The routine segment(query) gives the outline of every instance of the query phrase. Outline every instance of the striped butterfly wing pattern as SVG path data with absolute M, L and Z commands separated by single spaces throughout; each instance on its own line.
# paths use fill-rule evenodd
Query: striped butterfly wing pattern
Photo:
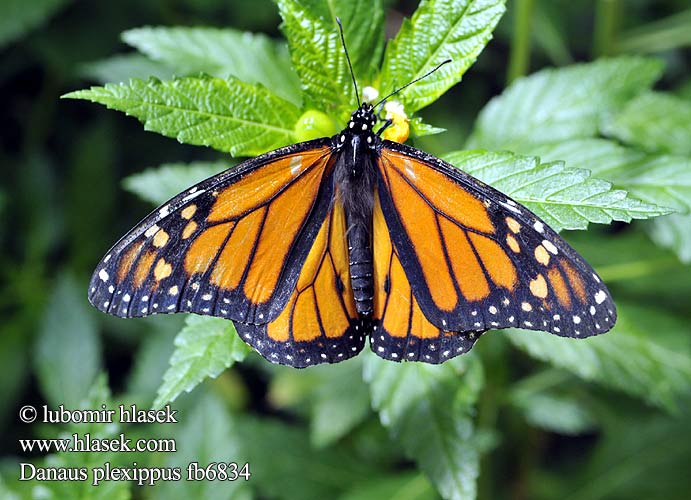
M 332 167 L 330 150 L 325 139 L 280 149 L 253 159 L 204 181 L 177 196 L 154 211 L 115 245 L 97 267 L 90 284 L 89 299 L 98 309 L 122 317 L 134 317 L 160 313 L 187 312 L 216 316 L 249 323 L 265 323 L 278 317 L 290 298 L 301 268 L 327 216 L 332 196 L 330 183 L 325 181 Z
M 525 207 L 442 160 L 402 144 L 384 141 L 379 167 L 379 195 L 381 214 L 375 213 L 374 228 L 376 279 L 375 307 L 377 311 L 372 342 L 375 352 L 385 358 L 419 360 L 436 363 L 465 352 L 483 331 L 493 328 L 519 328 L 548 331 L 561 336 L 582 338 L 603 333 L 611 328 L 616 320 L 616 309 L 609 293 L 597 274 L 563 239 Z M 403 303 L 410 311 L 408 323 L 387 318 L 389 303 Z

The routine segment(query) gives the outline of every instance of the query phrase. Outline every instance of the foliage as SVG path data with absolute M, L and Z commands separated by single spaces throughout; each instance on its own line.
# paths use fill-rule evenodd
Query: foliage
M 686 469 L 691 457 L 691 345 L 689 337 L 691 282 L 691 152 L 688 6 L 677 0 L 647 0 L 621 9 L 621 25 L 613 22 L 623 2 L 598 2 L 596 8 L 568 1 L 423 0 L 395 32 L 402 6 L 391 1 L 275 0 L 275 5 L 248 0 L 207 0 L 183 6 L 168 2 L 101 2 L 42 0 L 26 4 L 7 2 L 0 27 L 1 87 L 8 103 L 0 113 L 7 130 L 0 143 L 0 161 L 10 166 L 0 195 L 4 321 L 0 344 L 0 425 L 3 429 L 0 496 L 10 498 L 420 498 L 685 498 L 691 485 Z M 249 351 L 229 321 L 205 317 L 159 317 L 124 322 L 89 309 L 84 295 L 90 271 L 107 246 L 153 207 L 190 185 L 237 163 L 229 157 L 249 156 L 339 129 L 357 104 L 335 18 L 341 18 L 359 87 L 374 86 L 382 96 L 451 58 L 453 62 L 396 95 L 409 115 L 414 145 L 446 159 L 530 207 L 557 230 L 590 229 L 563 233 L 609 283 L 620 317 L 612 333 L 586 340 L 568 340 L 540 332 L 487 332 L 471 353 L 437 366 L 385 362 L 369 351 L 342 364 L 298 370 L 271 365 Z M 95 488 L 84 482 L 16 481 L 19 461 L 54 467 L 95 467 L 107 462 L 124 467 L 186 468 L 190 462 L 249 462 L 252 477 L 234 482 L 176 481 L 141 487 L 130 481 L 112 481 Z M 16 411 L 25 404 L 91 409 L 120 404 L 178 409 L 178 424 L 21 424 Z M 66 436 L 74 432 L 104 439 L 118 436 L 176 438 L 177 453 L 55 453 L 28 456 L 17 447 L 19 438 Z M 136 122 L 78 101 L 94 101 L 139 119 L 152 134 L 143 134 Z M 579 20 L 593 16 L 595 34 L 585 33 Z M 506 68 L 511 67 L 511 84 L 504 86 Z M 131 50 L 123 53 L 118 36 Z

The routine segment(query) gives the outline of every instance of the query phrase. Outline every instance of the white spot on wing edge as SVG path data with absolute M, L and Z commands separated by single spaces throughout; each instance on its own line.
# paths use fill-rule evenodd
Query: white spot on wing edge
M 555 255 L 559 254 L 558 253 L 558 250 L 556 246 L 551 242 L 550 241 L 546 239 L 542 241 L 542 245 L 551 253 Z
M 169 205 L 166 205 L 159 209 L 159 216 L 162 217 L 166 217 L 169 213 Z
M 606 299 L 606 295 L 604 291 L 603 290 L 599 290 L 594 296 L 594 298 L 597 304 L 602 304 Z
M 538 221 L 536 221 L 533 226 L 535 230 L 539 232 L 539 233 L 543 233 L 544 231 L 544 225 L 542 222 Z
M 148 238 L 151 237 L 160 229 L 158 225 L 155 224 L 148 229 L 146 231 L 144 234 L 144 236 Z
M 100 279 L 104 282 L 107 282 L 109 278 L 109 274 L 104 270 L 106 269 L 101 269 L 98 275 Z
M 518 214 L 522 214 L 521 213 L 520 209 L 517 208 L 515 202 L 511 201 L 513 200 L 506 200 L 508 201 L 504 202 L 499 201 L 499 204 L 511 211 Z

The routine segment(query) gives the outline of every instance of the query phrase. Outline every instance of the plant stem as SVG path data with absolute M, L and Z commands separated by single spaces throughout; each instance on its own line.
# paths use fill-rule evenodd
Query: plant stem
M 619 15 L 620 5 L 619 0 L 598 0 L 596 6 L 594 25 L 593 58 L 614 54 L 615 50 L 615 46 L 617 42 L 619 23 Z
M 515 0 L 514 24 L 513 35 L 510 51 L 510 56 L 507 82 L 510 83 L 516 79 L 527 74 L 529 69 L 531 45 L 531 40 L 532 16 L 535 4 L 534 0 Z

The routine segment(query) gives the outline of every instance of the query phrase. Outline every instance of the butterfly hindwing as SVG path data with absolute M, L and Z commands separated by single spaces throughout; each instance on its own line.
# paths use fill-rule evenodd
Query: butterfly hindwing
M 336 195 L 336 201 L 324 221 L 306 259 L 287 304 L 279 316 L 268 324 L 252 325 L 236 322 L 236 327 L 240 336 L 268 360 L 297 367 L 303 367 L 326 362 L 335 363 L 356 355 L 363 349 L 365 334 L 365 324 L 358 317 L 350 281 L 345 215 Z
M 422 312 L 403 268 L 391 239 L 378 197 L 375 196 L 373 215 L 374 297 L 374 309 L 370 340 L 372 349 L 380 357 L 396 361 L 421 361 L 436 364 L 469 351 L 483 331 L 459 332 L 446 331 L 431 323 Z
M 96 269 L 91 281 L 89 299 L 98 309 L 123 317 L 142 316 L 155 313 L 191 312 L 253 323 L 264 323 L 278 316 L 291 294 L 300 269 L 326 215 L 333 193 L 332 182 L 324 182 L 332 166 L 330 149 L 325 139 L 283 148 L 251 160 L 200 183 L 177 196 L 154 211 L 112 248 Z
M 616 319 L 615 307 L 610 295 L 595 272 L 567 243 L 530 211 L 501 193 L 437 158 L 405 145 L 384 141 L 378 168 L 380 173 L 379 190 L 382 212 L 398 256 L 422 312 L 431 323 L 442 329 L 464 332 L 494 328 L 516 327 L 548 331 L 562 336 L 585 337 L 608 331 Z

